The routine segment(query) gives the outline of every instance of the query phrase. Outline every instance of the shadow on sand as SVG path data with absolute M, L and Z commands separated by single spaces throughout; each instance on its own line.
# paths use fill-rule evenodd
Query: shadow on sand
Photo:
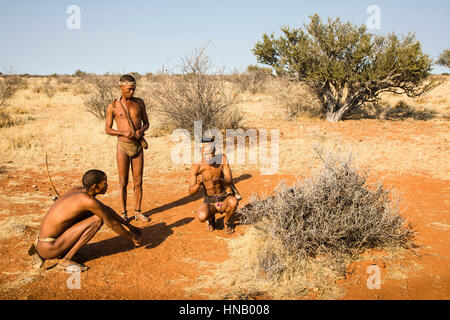
M 82 263 L 89 261 L 123 252 L 129 251 L 135 248 L 131 241 L 119 236 L 115 236 L 115 237 L 88 244 L 82 248 L 74 258 L 77 262 Z M 147 249 L 155 248 L 165 241 L 168 237 L 174 233 L 173 228 L 179 227 L 187 224 L 193 221 L 194 217 L 187 217 L 168 225 L 164 222 L 157 223 L 141 229 L 143 241 L 142 245 Z M 187 196 L 167 204 L 158 207 L 144 213 L 145 216 L 149 216 L 160 212 L 184 205 L 202 198 L 203 196 L 202 192 L 198 192 L 197 194 Z M 252 174 L 244 174 L 234 179 L 235 184 L 241 181 L 251 178 Z
M 197 200 L 201 199 L 203 197 L 203 193 L 201 190 L 194 195 L 189 195 L 175 201 L 158 207 L 150 210 L 142 214 L 148 217 L 154 214 L 167 210 L 180 206 L 184 205 Z M 243 174 L 238 177 L 233 179 L 235 184 L 236 184 L 241 181 L 251 178 L 253 176 L 250 174 Z
M 81 249 L 75 258 L 73 259 L 80 263 L 83 263 L 103 257 L 112 255 L 123 252 L 129 251 L 135 248 L 131 241 L 119 236 L 117 236 L 112 238 L 103 240 L 93 243 L 89 243 Z M 173 228 L 179 227 L 187 224 L 193 221 L 195 219 L 191 217 L 187 218 L 184 218 L 168 225 L 164 222 L 158 223 L 141 229 L 143 241 L 142 245 L 147 249 L 155 248 L 165 241 L 168 237 L 174 233 Z

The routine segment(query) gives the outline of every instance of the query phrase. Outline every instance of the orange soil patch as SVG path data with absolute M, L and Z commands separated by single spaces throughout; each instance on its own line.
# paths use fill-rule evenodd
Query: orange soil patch
M 204 293 L 214 293 L 214 287 L 203 293 L 187 290 L 195 284 L 199 276 L 209 274 L 208 270 L 216 263 L 222 262 L 229 257 L 224 238 L 239 237 L 245 230 L 244 226 L 238 224 L 234 235 L 228 236 L 222 231 L 219 218 L 219 229 L 211 233 L 206 231 L 206 226 L 196 221 L 194 211 L 202 201 L 201 196 L 186 196 L 187 171 L 184 176 L 172 174 L 166 177 L 155 177 L 144 183 L 144 194 L 143 209 L 150 211 L 151 222 L 132 222 L 143 229 L 144 246 L 134 249 L 130 242 L 117 236 L 105 226 L 100 231 L 87 246 L 80 251 L 79 260 L 92 268 L 81 275 L 81 289 L 68 290 L 66 282 L 70 274 L 52 269 L 33 272 L 26 251 L 38 227 L 24 227 L 19 236 L 0 239 L 0 255 L 5 258 L 0 260 L 0 299 L 208 299 Z M 396 190 L 402 199 L 401 208 L 405 217 L 416 226 L 417 233 L 418 255 L 410 254 L 398 261 L 384 261 L 374 252 L 367 253 L 365 261 L 350 265 L 348 278 L 339 285 L 346 291 L 345 299 L 450 299 L 449 239 L 449 191 L 447 182 L 420 176 L 398 176 L 385 173 L 377 176 L 390 189 Z M 251 193 L 269 194 L 282 178 L 291 183 L 297 178 L 291 175 L 263 176 L 256 172 L 235 176 L 238 188 L 244 196 L 241 206 L 250 201 Z M 29 197 L 33 193 L 49 198 L 49 190 L 44 173 L 29 173 L 14 189 L 9 183 L 13 177 L 5 173 L 0 179 L 1 194 Z M 20 217 L 32 213 L 44 216 L 51 200 L 33 200 L 21 204 L 13 201 L 6 202 L 0 215 L 0 224 L 10 217 Z M 366 286 L 366 267 L 371 264 L 377 264 L 382 268 L 380 290 L 368 290 Z M 117 183 L 111 180 L 108 194 L 98 198 L 117 209 Z M 78 185 L 79 177 L 67 172 L 61 192 L 66 191 L 70 185 Z M 45 268 L 52 267 L 57 261 L 46 261 Z M 129 192 L 129 209 L 133 210 L 133 201 Z M 395 275 L 395 270 L 400 270 L 402 275 L 399 280 Z

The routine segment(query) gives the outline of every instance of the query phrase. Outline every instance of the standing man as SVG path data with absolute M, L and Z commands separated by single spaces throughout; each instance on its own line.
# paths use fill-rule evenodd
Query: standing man
M 118 137 L 117 144 L 116 153 L 119 177 L 119 201 L 122 219 L 128 219 L 127 212 L 127 188 L 129 177 L 129 168 L 131 168 L 134 186 L 135 208 L 135 219 L 147 222 L 150 220 L 141 213 L 142 193 L 144 158 L 143 149 L 148 147 L 144 137 L 144 133 L 149 127 L 149 122 L 144 102 L 142 99 L 134 97 L 136 86 L 136 80 L 130 75 L 124 75 L 119 79 L 119 84 L 121 91 L 121 97 L 108 104 L 107 111 L 105 129 L 106 134 Z M 112 128 L 114 120 L 116 121 L 117 129 Z

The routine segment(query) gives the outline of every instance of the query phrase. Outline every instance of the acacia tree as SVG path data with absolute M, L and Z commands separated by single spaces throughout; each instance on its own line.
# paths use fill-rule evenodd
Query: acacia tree
M 288 76 L 292 78 L 306 82 L 318 97 L 320 101 L 327 120 L 335 122 L 346 118 L 350 113 L 368 102 L 376 102 L 382 92 L 391 92 L 397 94 L 406 94 L 410 97 L 417 97 L 431 90 L 437 83 L 424 81 L 430 73 L 433 62 L 431 58 L 422 52 L 421 45 L 415 38 L 414 34 L 410 34 L 400 37 L 392 33 L 385 36 L 379 36 L 369 33 L 365 25 L 358 26 L 343 22 L 338 18 L 334 20 L 329 18 L 327 24 L 323 23 L 318 15 L 311 16 L 309 25 L 304 24 L 304 29 L 285 27 L 281 29 L 283 35 L 278 38 L 273 35 L 264 34 L 261 41 L 258 41 L 252 51 L 256 56 L 259 63 L 270 65 L 278 75 Z
M 450 68 L 450 49 L 447 49 L 442 52 L 438 58 L 437 63 L 438 64 L 444 66 L 448 68 Z

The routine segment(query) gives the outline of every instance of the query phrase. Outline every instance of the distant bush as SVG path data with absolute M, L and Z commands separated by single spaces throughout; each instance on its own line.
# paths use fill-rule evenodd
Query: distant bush
M 436 62 L 438 64 L 444 66 L 448 68 L 450 68 L 450 49 L 446 49 L 448 50 L 444 50 L 439 56 Z
M 266 85 L 269 80 L 271 80 L 272 72 L 271 68 L 266 68 L 255 65 L 249 65 L 247 68 L 245 73 L 239 73 L 235 72 L 232 76 L 229 77 L 230 81 L 236 84 L 240 87 L 242 91 L 246 91 L 252 94 L 263 93 L 266 89 Z
M 58 89 L 56 85 L 53 83 L 52 78 L 47 78 L 43 86 L 43 90 L 48 97 L 50 98 L 54 96 L 57 92 Z
M 78 69 L 78 70 L 75 71 L 74 76 L 78 77 L 82 77 L 81 78 L 86 76 L 87 74 L 87 73 L 82 71 Z
M 256 66 L 258 65 L 248 65 L 247 68 L 247 73 L 252 74 L 263 74 L 268 75 L 266 76 L 272 75 L 272 70 L 271 68 Z
M 384 118 L 388 120 L 401 120 L 409 118 L 416 120 L 422 120 L 424 121 L 433 119 L 437 117 L 437 112 L 433 110 L 421 109 L 415 108 L 409 105 L 402 100 L 396 104 L 394 108 L 388 108 L 384 114 Z

